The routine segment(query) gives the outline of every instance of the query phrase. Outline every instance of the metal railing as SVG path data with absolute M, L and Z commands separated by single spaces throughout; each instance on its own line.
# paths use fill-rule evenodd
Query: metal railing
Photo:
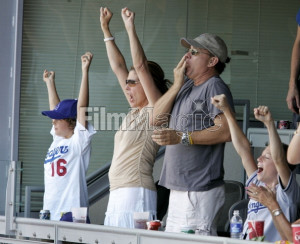
M 242 244 L 249 244 L 253 243 L 252 241 L 238 240 L 225 237 L 206 236 L 186 234 L 184 233 L 170 233 L 159 231 L 154 231 L 146 230 L 121 228 L 89 224 L 85 224 L 57 221 L 43 220 L 17 217 L 15 220 L 15 228 L 16 226 L 15 236 L 0 236 L 0 243 L 48 243 L 53 240 L 55 244 L 61 241 L 74 242 L 78 243 L 99 244 L 147 244 L 151 243 L 162 244 Z M 0 216 L 0 230 L 6 218 Z

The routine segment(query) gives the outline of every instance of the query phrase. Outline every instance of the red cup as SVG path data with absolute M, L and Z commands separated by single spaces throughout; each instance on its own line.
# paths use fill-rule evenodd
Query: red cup
M 289 129 L 290 125 L 290 122 L 286 120 L 280 120 L 278 123 L 278 129 Z
M 292 225 L 293 239 L 293 243 L 296 244 L 300 244 L 300 224 L 292 224 L 291 227 Z
M 249 220 L 248 223 L 248 228 L 249 240 L 253 239 L 251 238 L 259 237 L 264 235 L 264 220 Z
M 146 229 L 151 230 L 158 230 L 161 225 L 161 222 L 159 220 L 155 220 L 153 221 L 147 222 L 147 226 L 148 228 Z

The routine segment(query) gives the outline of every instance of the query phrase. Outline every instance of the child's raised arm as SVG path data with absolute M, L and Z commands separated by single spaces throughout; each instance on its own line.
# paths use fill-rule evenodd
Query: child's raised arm
M 274 121 L 269 110 L 267 106 L 260 106 L 256 108 L 254 108 L 254 114 L 256 119 L 264 123 L 268 130 L 269 135 L 270 147 L 271 156 L 274 163 L 277 171 L 281 179 L 284 188 L 287 187 L 289 181 L 290 175 L 290 170 L 287 163 L 286 154 L 284 151 L 283 146 L 281 141 L 274 123 Z
M 224 94 L 212 97 L 212 104 L 215 106 L 219 109 L 223 111 L 228 123 L 231 135 L 232 141 L 233 144 L 237 152 L 241 158 L 244 167 L 247 175 L 248 177 L 252 175 L 255 170 L 257 170 L 257 166 L 255 161 L 253 157 L 249 141 L 248 140 L 239 126 L 236 120 L 233 112 L 230 107 Z
M 59 97 L 56 90 L 55 81 L 55 72 L 53 71 L 44 70 L 43 77 L 43 79 L 47 86 L 49 102 L 49 106 L 50 110 L 53 110 L 60 101 Z
M 89 103 L 89 79 L 88 74 L 90 65 L 93 57 L 92 53 L 88 52 L 85 53 L 85 54 L 81 56 L 82 68 L 82 79 L 79 94 L 77 108 L 77 119 L 80 124 L 87 128 L 86 117 L 86 107 L 88 107 Z

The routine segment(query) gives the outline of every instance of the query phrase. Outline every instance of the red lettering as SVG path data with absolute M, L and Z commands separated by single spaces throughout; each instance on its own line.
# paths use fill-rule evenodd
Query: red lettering
M 59 159 L 58 161 L 57 159 L 56 166 L 56 172 L 58 176 L 64 176 L 67 172 L 67 168 L 63 165 L 67 164 L 66 160 L 64 159 Z M 52 175 L 50 176 L 54 177 L 55 172 L 54 163 L 52 163 L 51 166 L 52 171 Z
M 54 177 L 54 163 L 55 162 L 51 163 L 52 173 L 52 175 L 50 176 Z
M 62 165 L 63 164 L 67 164 L 66 160 L 62 159 L 59 159 L 57 162 L 57 174 L 60 176 L 64 176 L 67 172 L 67 168 Z

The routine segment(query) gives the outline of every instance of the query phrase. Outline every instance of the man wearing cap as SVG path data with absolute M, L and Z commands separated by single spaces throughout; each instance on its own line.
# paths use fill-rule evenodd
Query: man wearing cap
M 167 93 L 156 102 L 154 109 L 154 116 L 156 125 L 162 125 L 169 117 L 169 128 L 162 128 L 155 131 L 152 137 L 159 145 L 167 145 L 159 184 L 171 190 L 169 202 L 168 218 L 166 228 L 166 232 L 180 232 L 182 226 L 189 225 L 199 229 L 203 235 L 216 235 L 216 229 L 213 222 L 218 212 L 224 203 L 225 197 L 224 183 L 223 179 L 224 173 L 223 163 L 225 142 L 231 140 L 227 121 L 222 112 L 211 104 L 211 97 L 220 94 L 225 94 L 233 110 L 233 100 L 229 88 L 219 76 L 223 71 L 230 60 L 227 55 L 227 46 L 221 38 L 213 34 L 205 33 L 192 40 L 181 38 L 181 44 L 190 50 L 182 58 L 174 70 L 174 83 Z

